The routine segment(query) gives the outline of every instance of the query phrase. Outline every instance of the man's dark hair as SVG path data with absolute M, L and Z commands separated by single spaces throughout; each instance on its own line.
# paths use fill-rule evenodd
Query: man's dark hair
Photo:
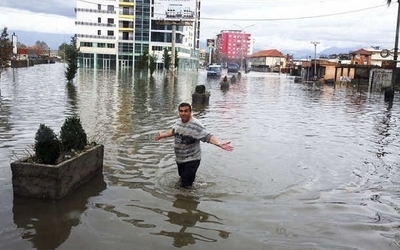
M 189 107 L 189 111 L 192 111 L 191 105 L 188 103 L 184 103 L 186 102 L 182 103 L 178 106 L 178 110 L 182 107 Z

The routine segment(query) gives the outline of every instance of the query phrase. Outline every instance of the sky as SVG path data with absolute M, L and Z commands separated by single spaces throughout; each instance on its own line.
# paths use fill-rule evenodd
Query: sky
M 221 30 L 241 30 L 252 35 L 254 48 L 261 49 L 277 49 L 282 52 L 301 50 L 321 51 L 331 47 L 344 48 L 363 48 L 373 46 L 388 49 L 394 49 L 398 2 L 393 0 L 389 8 L 384 0 L 201 0 L 201 41 L 205 43 L 206 39 L 215 37 Z M 91 0 L 0 0 L 0 28 L 8 27 L 9 35 L 15 32 L 20 42 L 26 45 L 32 45 L 38 40 L 46 42 L 51 48 L 56 48 L 64 42 L 69 43 L 70 38 L 75 32 L 74 22 L 75 18 L 75 1 L 91 2 Z M 318 42 L 317 47 L 311 42 Z

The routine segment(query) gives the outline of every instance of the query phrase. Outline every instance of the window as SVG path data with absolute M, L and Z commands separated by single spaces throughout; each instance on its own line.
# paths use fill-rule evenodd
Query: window
M 123 52 L 132 53 L 133 51 L 133 44 L 129 43 L 119 43 L 119 52 Z
M 114 24 L 114 19 L 112 18 L 108 18 L 107 21 L 108 24 Z
M 97 33 L 100 37 L 101 34 L 101 30 L 98 30 Z
M 115 48 L 115 44 L 109 43 L 107 43 L 107 48 Z
M 123 7 L 123 15 L 129 15 L 130 13 L 129 12 L 129 8 L 127 7 Z
M 98 10 L 101 10 L 101 4 L 98 4 Z
M 107 8 L 108 11 L 114 11 L 114 6 L 112 5 L 108 5 Z
M 152 46 L 152 50 L 155 51 L 163 51 L 163 47 L 161 46 Z
M 98 23 L 101 23 L 101 17 L 98 17 Z
M 110 30 L 108 30 L 107 33 L 108 36 L 114 36 L 114 31 Z
M 105 48 L 106 47 L 106 43 L 98 43 L 98 46 L 97 47 L 101 48 Z
M 93 47 L 93 43 L 91 42 L 81 42 L 80 45 L 82 47 Z

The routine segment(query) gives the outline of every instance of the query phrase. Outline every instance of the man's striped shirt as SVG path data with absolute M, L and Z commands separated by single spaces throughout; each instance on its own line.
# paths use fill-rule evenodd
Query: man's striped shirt
M 175 150 L 176 161 L 179 163 L 191 161 L 196 160 L 201 160 L 201 154 L 200 141 L 209 142 L 212 134 L 208 132 L 205 128 L 197 119 L 192 117 L 191 120 L 184 124 L 180 119 L 176 122 L 172 128 L 175 141 L 174 152 Z

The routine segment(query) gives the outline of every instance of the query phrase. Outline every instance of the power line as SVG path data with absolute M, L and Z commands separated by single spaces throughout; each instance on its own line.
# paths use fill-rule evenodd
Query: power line
M 385 4 L 383 5 L 379 5 L 365 8 L 356 10 L 330 14 L 300 17 L 279 18 L 275 18 L 257 19 L 245 19 L 225 18 L 221 18 L 203 17 L 200 19 L 205 20 L 215 20 L 236 21 L 250 21 L 254 22 L 256 21 L 261 22 L 266 21 L 264 22 L 275 21 L 279 21 L 298 20 L 311 19 L 328 17 L 342 15 L 360 12 L 373 9 L 382 7 L 383 6 L 388 6 Z

